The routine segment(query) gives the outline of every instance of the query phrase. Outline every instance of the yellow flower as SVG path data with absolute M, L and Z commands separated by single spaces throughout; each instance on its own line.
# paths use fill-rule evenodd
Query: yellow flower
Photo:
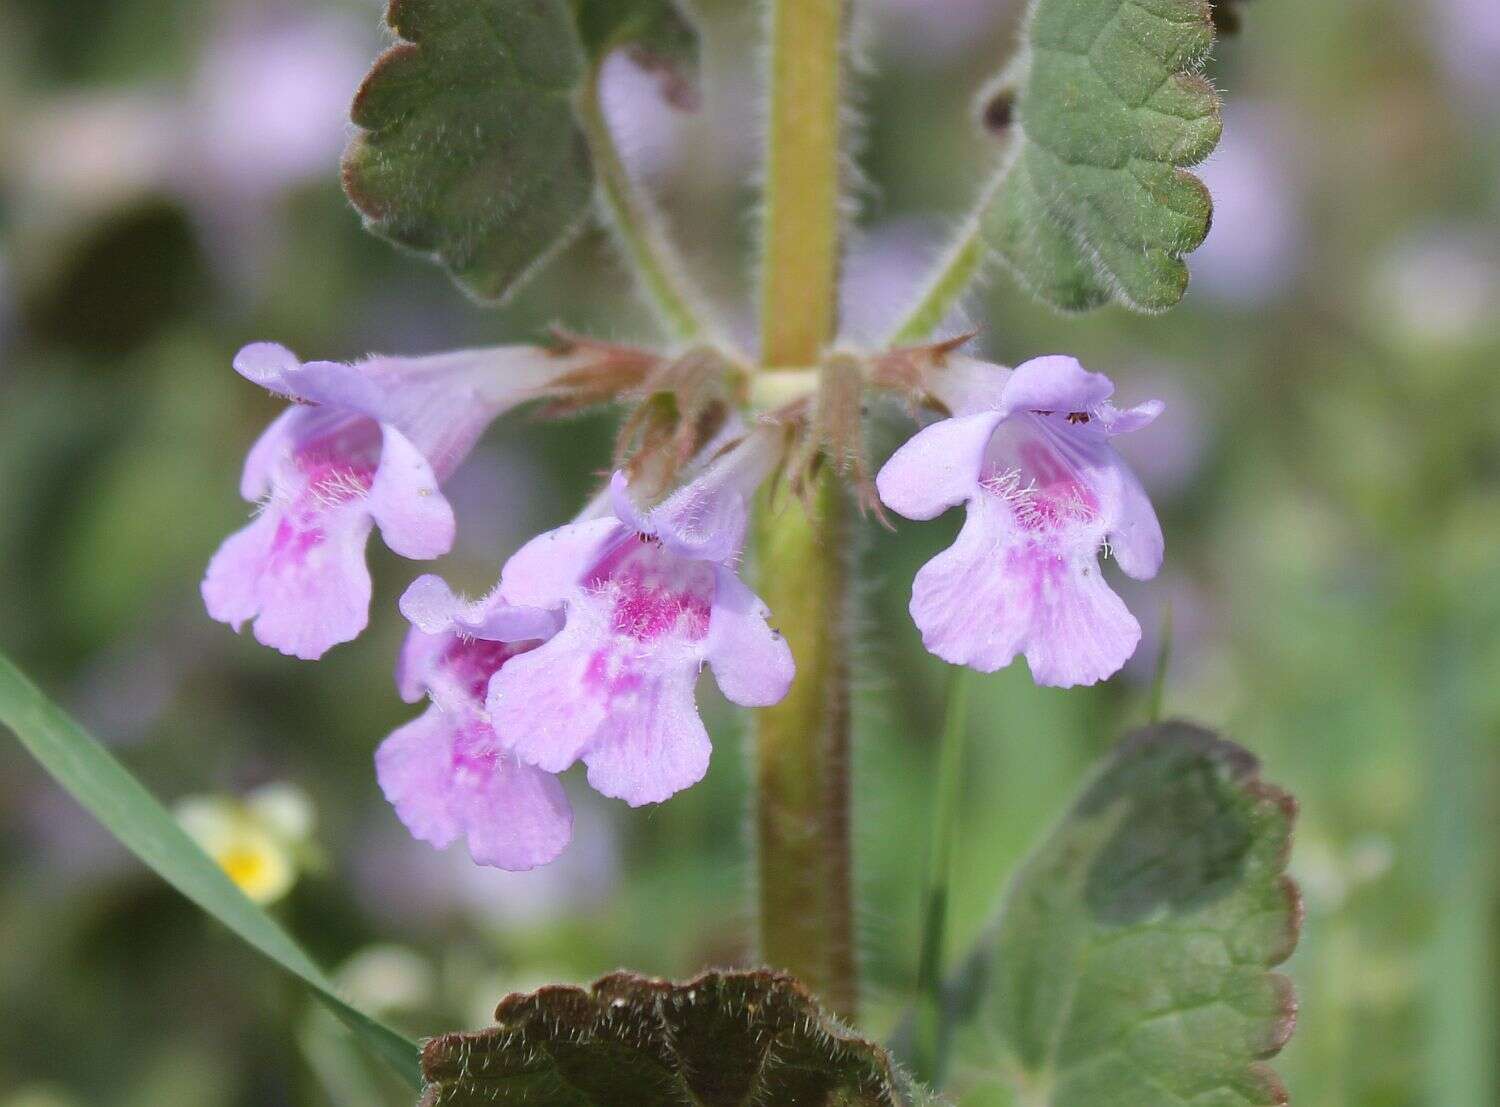
M 313 809 L 306 795 L 292 785 L 268 785 L 243 798 L 218 795 L 188 797 L 176 804 L 176 815 L 183 828 L 253 901 L 264 906 L 280 900 L 294 885 L 301 867 L 300 860 L 313 826 Z

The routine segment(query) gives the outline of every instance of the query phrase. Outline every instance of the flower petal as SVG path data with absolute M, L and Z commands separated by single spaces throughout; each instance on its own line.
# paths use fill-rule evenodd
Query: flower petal
M 472 602 L 455 594 L 442 578 L 428 573 L 413 581 L 401 598 L 399 606 L 404 616 L 424 632 L 437 635 L 449 632 L 493 641 L 512 642 L 550 638 L 561 625 L 558 616 L 544 609 L 514 606 L 504 601 L 497 592 Z
M 501 748 L 514 753 L 524 762 L 549 772 L 564 772 L 591 746 L 613 703 L 601 686 L 600 655 L 608 632 L 597 617 L 582 617 L 570 611 L 569 623 L 554 638 L 538 648 L 509 660 L 491 679 L 485 707 Z
M 1164 411 L 1165 406 L 1161 400 L 1149 400 L 1123 411 L 1115 408 L 1109 404 L 1104 404 L 1099 414 L 1099 420 L 1103 430 L 1111 436 L 1134 432 L 1149 425 Z
M 455 725 L 450 715 L 431 704 L 422 715 L 400 727 L 381 743 L 375 755 L 377 779 L 384 795 L 413 836 L 440 849 L 449 846 L 463 831 L 463 824 L 449 803 L 449 791 L 452 781 L 452 753 Z
M 1160 524 L 1147 493 L 1134 473 L 1123 460 L 1117 458 L 1118 501 L 1113 521 L 1108 532 L 1110 551 L 1124 573 L 1137 580 L 1147 580 L 1155 577 L 1162 565 L 1164 557 L 1164 538 Z
M 509 559 L 502 570 L 500 592 L 510 603 L 523 606 L 550 608 L 558 606 L 575 592 L 586 574 L 596 565 L 608 547 L 628 537 L 629 533 L 619 520 L 612 516 L 563 526 L 535 537 Z
M 452 508 L 440 491 L 438 480 L 427 460 L 400 431 L 389 425 L 382 425 L 381 458 L 368 494 L 368 509 L 379 527 L 385 542 L 397 554 L 412 559 L 427 560 L 442 556 L 451 549 L 455 535 L 456 523 Z
M 405 702 L 414 703 L 421 701 L 428 693 L 430 675 L 448 647 L 450 635 L 446 633 L 429 633 L 414 625 L 408 632 L 399 651 L 395 671 L 395 682 L 399 693 Z
M 984 361 L 961 354 L 950 354 L 931 371 L 927 389 L 956 416 L 960 417 L 992 410 L 1005 382 L 1013 371 L 1008 367 Z
M 372 520 L 359 502 L 321 512 L 315 525 L 296 524 L 273 504 L 246 528 L 227 539 L 211 561 L 201 589 L 210 616 L 238 628 L 253 616 L 256 640 L 290 655 L 309 660 L 316 659 L 334 645 L 355 639 L 367 623 L 372 584 L 363 554 Z
M 1150 579 L 1159 571 L 1164 555 L 1164 538 L 1152 504 L 1137 477 L 1107 438 L 1092 431 L 1037 421 L 1050 444 L 1092 495 L 1097 505 L 1099 530 L 1090 533 L 1089 542 L 1096 545 L 1099 539 L 1107 537 L 1111 551 L 1125 573 L 1136 579 Z
M 290 376 L 302 365 L 296 355 L 286 347 L 273 342 L 255 342 L 245 346 L 238 351 L 233 361 L 233 368 L 248 380 L 276 394 L 290 398 L 303 398 L 297 390 Z
M 454 802 L 466 828 L 469 853 L 476 863 L 512 871 L 531 870 L 557 859 L 571 839 L 573 818 L 569 802 L 557 777 L 518 762 L 513 756 L 498 752 L 493 755 L 493 771 L 474 788 L 455 788 Z
M 1092 684 L 1115 674 L 1133 654 L 1141 637 L 1141 627 L 1120 598 L 1104 580 L 1096 562 L 1072 561 L 1058 567 L 1054 576 L 1039 593 L 1025 652 L 1032 676 L 1038 684 L 1060 687 Z
M 629 528 L 637 533 L 654 534 L 655 530 L 649 518 L 649 513 L 643 512 L 637 507 L 630 493 L 628 478 L 624 471 L 616 470 L 612 475 L 608 488 L 609 505 L 616 517 Z
M 240 485 L 240 493 L 245 500 L 253 502 L 261 499 L 271 492 L 274 486 L 276 471 L 291 455 L 292 449 L 301 436 L 302 426 L 310 409 L 294 405 L 280 414 L 261 434 L 247 454 Z
M 716 570 L 715 592 L 706 648 L 716 681 L 726 698 L 743 706 L 766 706 L 779 702 L 786 694 L 795 675 L 795 666 L 789 645 L 779 632 L 768 625 L 769 609 L 728 567 L 720 566 Z
M 975 495 L 986 447 L 1002 417 L 993 411 L 939 421 L 920 431 L 899 448 L 880 470 L 876 480 L 877 490 L 883 503 L 892 510 L 910 519 L 923 520 L 934 518 L 949 508 Z
M 703 779 L 709 764 L 712 746 L 693 699 L 698 666 L 679 663 L 645 667 L 635 677 L 628 692 L 613 692 L 608 712 L 591 747 L 583 753 L 590 785 L 601 794 L 623 800 L 633 807 L 660 802 Z
M 1002 388 L 996 409 L 1004 416 L 1025 411 L 1087 412 L 1108 400 L 1115 388 L 1107 375 L 1086 371 L 1077 359 L 1062 355 L 1050 355 L 1032 359 L 1018 366 Z
M 512 757 L 488 749 L 490 735 L 483 723 L 432 706 L 417 719 L 396 730 L 380 747 L 376 755 L 377 777 L 386 796 L 414 837 L 443 849 L 463 834 L 475 862 L 515 871 L 534 868 L 557 858 L 571 837 L 572 812 L 557 778 L 524 765 Z
M 981 672 L 994 672 L 1010 664 L 1024 645 L 1032 614 L 1032 596 L 1022 580 L 1005 571 L 1003 559 L 1007 547 L 1018 540 L 1003 506 L 981 497 L 970 505 L 966 520 L 954 544 L 923 566 L 914 579 L 910 611 L 927 649 L 949 663 L 968 665 Z
M 269 560 L 271 546 L 278 524 L 278 519 L 267 512 L 256 517 L 248 525 L 225 540 L 212 558 L 201 586 L 201 592 L 208 612 L 213 619 L 228 624 L 238 633 L 245 622 L 255 617 L 260 609 L 259 580 Z

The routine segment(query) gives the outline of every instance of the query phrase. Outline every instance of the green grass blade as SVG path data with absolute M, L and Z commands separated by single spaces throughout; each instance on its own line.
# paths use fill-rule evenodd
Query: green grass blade
M 944 995 L 945 945 L 953 853 L 958 831 L 960 794 L 962 789 L 964 752 L 968 721 L 968 691 L 974 675 L 966 667 L 953 668 L 944 727 L 940 742 L 932 836 L 923 900 L 923 922 L 917 981 L 917 1013 L 911 1064 L 915 1078 L 936 1087 L 943 1086 L 951 1028 L 948 1024 L 952 1013 Z
M 244 895 L 226 874 L 191 840 L 165 808 L 111 754 L 38 689 L 4 655 L 0 653 L 0 722 L 9 727 L 49 774 L 120 841 L 166 881 L 256 949 L 307 984 L 316 996 L 362 1041 L 416 1087 L 421 1087 L 418 1045 L 350 1005 L 336 995 L 333 984 L 282 927 Z

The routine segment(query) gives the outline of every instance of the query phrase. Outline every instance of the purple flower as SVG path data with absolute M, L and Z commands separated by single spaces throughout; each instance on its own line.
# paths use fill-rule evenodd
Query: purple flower
M 436 576 L 424 576 L 412 584 L 402 599 L 401 608 L 414 625 L 403 647 L 397 669 L 397 686 L 407 702 L 431 701 L 424 714 L 393 732 L 376 751 L 377 776 L 383 792 L 413 836 L 441 849 L 464 836 L 474 862 L 514 871 L 535 868 L 554 860 L 568 844 L 572 828 L 572 810 L 556 776 L 525 764 L 502 747 L 484 711 L 485 692 L 493 675 L 552 636 L 559 624 L 555 614 L 539 610 L 513 607 L 494 596 L 474 603 L 461 602 Z
M 1113 554 L 1125 573 L 1140 580 L 1154 576 L 1163 560 L 1163 537 L 1153 509 L 1139 482 L 1110 445 L 1110 437 L 1147 426 L 1162 409 L 1155 401 L 1122 412 L 1108 402 L 1114 386 L 1106 375 L 1087 372 L 1073 357 L 1051 356 L 1032 360 L 1011 371 L 957 358 L 949 406 L 956 414 L 919 432 L 893 455 L 876 478 L 880 497 L 889 508 L 911 519 L 930 519 L 963 502 L 968 516 L 956 542 L 917 573 L 910 610 L 927 648 L 945 660 L 987 672 L 1001 669 L 1023 652 L 1037 683 L 1062 687 L 1094 683 L 1115 673 L 1136 649 L 1140 625 L 1102 578 L 1098 558 L 1101 549 Z
M 438 487 L 457 467 L 492 420 L 551 377 L 572 367 L 573 360 L 530 347 L 502 347 L 413 358 L 378 357 L 356 364 L 299 361 L 288 349 L 269 342 L 242 348 L 233 365 L 246 378 L 299 402 L 276 419 L 250 450 L 241 481 L 242 496 L 261 505 L 256 518 L 222 545 L 210 564 L 201 588 L 210 616 L 237 629 L 253 618 L 258 641 L 300 658 L 316 659 L 332 646 L 355 638 L 367 624 L 371 585 L 363 551 L 372 525 L 378 523 L 387 546 L 404 557 L 426 560 L 447 553 L 454 539 L 455 516 Z
M 795 672 L 789 646 L 767 623 L 768 608 L 741 582 L 734 567 L 746 529 L 745 498 L 764 475 L 760 446 L 753 438 L 649 513 L 638 512 L 620 473 L 611 485 L 613 516 L 569 524 L 532 540 L 507 562 L 499 591 L 510 603 L 562 611 L 563 628 L 545 644 L 512 660 L 490 682 L 488 704 L 491 720 L 503 743 L 526 763 L 557 773 L 581 759 L 588 765 L 588 781 L 597 791 L 637 806 L 661 801 L 701 779 L 708 767 L 711 742 L 696 709 L 694 691 L 701 668 L 708 663 L 724 696 L 744 706 L 772 705 L 784 696 Z

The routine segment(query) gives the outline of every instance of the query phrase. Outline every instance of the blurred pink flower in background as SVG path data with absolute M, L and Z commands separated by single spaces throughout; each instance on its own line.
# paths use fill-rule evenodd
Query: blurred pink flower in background
M 973 48 L 976 41 L 997 28 L 1009 5 L 997 0 L 874 0 L 871 16 L 884 47 L 900 57 L 938 62 Z
M 879 224 L 852 238 L 846 258 L 840 291 L 842 339 L 876 347 L 884 344 L 905 313 L 911 309 L 947 244 L 941 225 L 932 220 L 900 219 Z M 960 306 L 937 331 L 945 336 L 966 328 L 968 318 Z
M 31 106 L 17 117 L 7 159 L 14 179 L 5 183 L 18 210 L 17 220 L 27 232 L 62 230 L 153 194 L 181 198 L 202 228 L 214 260 L 232 281 L 249 286 L 266 273 L 281 232 L 275 204 L 291 189 L 314 182 L 333 183 L 344 142 L 352 97 L 378 46 L 374 24 L 345 13 L 239 0 L 215 14 L 193 74 L 179 87 L 157 82 L 126 90 L 76 92 Z
M 92 217 L 165 189 L 165 178 L 179 155 L 180 119 L 170 97 L 158 90 L 140 89 L 131 91 L 68 93 L 36 106 L 15 123 L 7 172 L 15 176 L 7 184 L 21 222 L 44 228 Z
M 14 292 L 8 264 L 5 255 L 0 253 L 0 384 L 6 380 L 6 372 L 4 356 L 6 348 L 13 334 L 15 322 Z
M 354 873 L 358 896 L 371 917 L 393 927 L 443 929 L 458 915 L 480 924 L 501 927 L 541 926 L 564 917 L 576 917 L 606 902 L 618 887 L 620 868 L 617 828 L 603 801 L 588 788 L 566 787 L 573 809 L 576 840 L 553 864 L 521 874 L 474 865 L 463 849 L 437 853 L 410 838 L 399 823 L 377 810 L 371 823 L 349 838 L 358 851 L 351 865 L 340 869 Z
M 1473 95 L 1477 106 L 1493 111 L 1500 105 L 1500 46 L 1500 4 L 1493 0 L 1428 0 L 1434 18 L 1420 20 L 1433 36 L 1439 59 L 1449 78 Z
M 1424 342 L 1461 343 L 1495 333 L 1496 305 L 1500 303 L 1500 232 L 1492 225 L 1447 224 L 1401 235 L 1373 265 L 1369 311 L 1383 326 Z
M 1115 448 L 1140 479 L 1153 500 L 1172 499 L 1187 490 L 1201 471 L 1204 459 L 1213 442 L 1215 422 L 1205 407 L 1201 392 L 1201 373 L 1195 369 L 1159 366 L 1138 369 L 1122 374 L 1132 391 L 1159 398 L 1165 406 L 1154 425 L 1155 433 L 1150 436 L 1125 435 L 1115 440 Z
M 240 1 L 227 9 L 206 40 L 184 105 L 183 141 L 187 148 L 171 183 L 186 196 L 227 276 L 252 286 L 267 276 L 281 230 L 273 206 L 288 190 L 312 182 L 333 182 L 346 136 L 350 103 L 378 47 L 374 19 L 367 22 L 347 14 L 295 4 Z
M 297 4 L 239 3 L 229 8 L 205 43 L 188 97 L 188 140 L 197 151 L 192 184 L 221 191 L 220 201 L 274 195 L 298 183 L 329 178 L 344 146 L 350 102 L 377 48 L 372 26 L 347 14 Z
M 1223 140 L 1208 161 L 1196 171 L 1208 186 L 1214 201 L 1213 224 L 1204 245 L 1191 255 L 1191 293 L 1205 293 L 1223 304 L 1254 309 L 1285 295 L 1296 279 L 1301 260 L 1302 231 L 1299 190 L 1291 168 L 1296 131 L 1271 106 L 1240 102 L 1226 106 Z
M 1122 677 L 1141 684 L 1149 684 L 1156 675 L 1164 633 L 1170 617 L 1172 647 L 1167 662 L 1166 686 L 1167 715 L 1172 714 L 1172 692 L 1191 682 L 1201 675 L 1220 634 L 1219 621 L 1210 596 L 1196 579 L 1181 571 L 1166 571 L 1149 584 L 1125 578 L 1118 582 L 1118 591 L 1137 616 L 1142 631 L 1140 645 L 1122 670 Z
M 673 107 L 664 97 L 661 76 L 644 68 L 623 51 L 617 51 L 605 61 L 600 78 L 601 98 L 605 115 L 624 159 L 633 173 L 649 180 L 668 169 L 682 148 L 686 125 L 693 115 Z

